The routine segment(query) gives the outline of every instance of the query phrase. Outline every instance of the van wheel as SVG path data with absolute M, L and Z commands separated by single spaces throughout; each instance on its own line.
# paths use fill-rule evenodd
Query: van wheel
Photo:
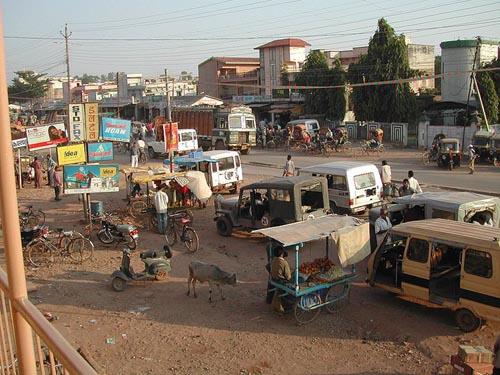
M 222 236 L 228 237 L 232 234 L 232 230 L 233 228 L 231 223 L 228 218 L 224 216 L 219 216 L 216 222 L 217 232 Z
M 456 311 L 455 314 L 455 319 L 458 326 L 462 331 L 467 332 L 471 332 L 477 330 L 481 325 L 481 319 L 474 314 L 473 312 L 468 309 L 463 308 Z
M 247 155 L 249 154 L 251 149 L 249 148 L 251 147 L 244 149 L 241 150 L 241 154 L 243 155 Z
M 338 209 L 335 202 L 334 201 L 330 201 L 330 207 L 331 211 L 335 214 L 339 214 Z

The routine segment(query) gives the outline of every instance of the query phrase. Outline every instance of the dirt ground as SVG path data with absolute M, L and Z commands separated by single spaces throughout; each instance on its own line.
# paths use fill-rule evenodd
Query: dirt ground
M 370 287 L 364 283 L 366 264 L 358 265 L 359 278 L 353 285 L 349 306 L 336 316 L 323 312 L 317 320 L 307 326 L 297 326 L 292 315 L 276 316 L 265 302 L 267 275 L 266 268 L 265 241 L 247 233 L 236 233 L 230 238 L 220 237 L 216 232 L 213 217 L 214 209 L 212 205 L 203 210 L 194 210 L 194 226 L 200 237 L 201 247 L 195 255 L 187 255 L 180 244 L 173 247 L 172 271 L 167 281 L 130 285 L 120 294 L 110 288 L 110 275 L 120 264 L 121 248 L 105 248 L 95 239 L 96 251 L 92 260 L 79 266 L 63 258 L 47 270 L 26 267 L 31 299 L 42 312 L 50 312 L 58 318 L 52 323 L 75 348 L 82 347 L 102 366 L 101 372 L 109 374 L 414 374 L 444 373 L 451 354 L 456 353 L 458 343 L 468 342 L 489 347 L 500 330 L 500 325 L 487 325 L 477 332 L 464 334 L 456 328 L 450 311 L 430 309 L 399 300 L 390 294 Z M 30 187 L 19 191 L 20 204 L 31 204 L 46 211 L 48 226 L 80 229 L 81 207 L 76 196 L 64 196 L 61 202 L 53 202 L 53 191 L 47 187 L 37 191 Z M 186 297 L 188 265 L 194 259 L 216 264 L 230 272 L 237 272 L 238 286 L 224 288 L 226 300 L 220 301 L 217 294 L 214 304 L 208 303 L 208 285 L 199 285 L 197 299 Z M 140 230 L 139 250 L 158 249 L 165 243 L 162 235 Z M 96 196 L 91 199 L 103 200 L 108 210 L 125 207 L 124 192 Z M 308 258 L 321 257 L 324 251 L 317 246 L 307 246 L 304 252 Z M 141 267 L 137 250 L 133 260 L 134 268 L 140 271 Z M 260 175 L 247 176 L 246 181 L 258 180 Z

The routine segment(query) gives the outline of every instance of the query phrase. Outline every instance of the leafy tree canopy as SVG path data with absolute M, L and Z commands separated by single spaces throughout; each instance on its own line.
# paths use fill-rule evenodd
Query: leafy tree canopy
M 12 84 L 8 88 L 9 97 L 10 97 L 19 101 L 26 101 L 32 99 L 40 98 L 44 96 L 48 88 L 48 79 L 44 78 L 47 74 L 38 74 L 32 71 L 18 71 L 14 73 L 18 76 L 13 79 Z

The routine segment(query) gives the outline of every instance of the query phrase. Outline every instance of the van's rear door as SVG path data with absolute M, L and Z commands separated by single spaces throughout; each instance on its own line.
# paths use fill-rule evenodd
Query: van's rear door
M 366 207 L 379 205 L 381 201 L 380 192 L 381 188 L 377 182 L 378 181 L 377 177 L 373 171 L 368 171 L 364 173 L 358 173 L 353 175 L 354 191 L 352 202 L 353 211 L 356 211 L 356 207 L 362 210 Z

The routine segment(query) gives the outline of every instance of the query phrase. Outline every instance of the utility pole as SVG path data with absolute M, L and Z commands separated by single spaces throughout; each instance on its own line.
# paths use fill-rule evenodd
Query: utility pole
M 117 118 L 120 118 L 120 95 L 119 78 L 119 72 L 117 72 L 116 75 L 117 94 Z
M 168 69 L 165 69 L 165 77 L 166 97 L 166 117 L 168 122 L 172 122 L 171 115 L 170 94 L 170 91 L 168 85 Z
M 65 24 L 64 33 L 61 30 L 60 34 L 64 37 L 65 41 L 66 60 L 67 80 L 68 104 L 72 103 L 71 102 L 71 94 L 70 75 L 69 54 L 69 48 L 68 44 L 69 38 L 72 34 L 72 32 L 68 33 L 68 29 L 67 24 Z M 69 111 L 69 107 L 68 106 L 68 111 Z
M 171 109 L 170 96 L 170 92 L 168 84 L 168 69 L 165 68 L 164 72 L 165 76 L 166 98 L 166 115 L 167 121 L 169 124 L 169 142 L 165 138 L 165 142 L 166 146 L 169 145 L 169 151 L 168 149 L 169 159 L 170 173 L 173 173 L 173 150 L 170 149 L 170 145 L 172 137 L 172 126 Z

